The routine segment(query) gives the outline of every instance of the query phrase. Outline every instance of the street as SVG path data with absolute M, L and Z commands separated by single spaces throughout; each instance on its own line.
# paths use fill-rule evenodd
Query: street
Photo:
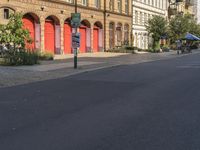
M 143 63 L 117 66 L 83 73 L 63 78 L 43 81 L 10 87 L 0 88 L 0 150 L 200 150 L 200 98 L 200 54 L 190 54 L 182 57 Z

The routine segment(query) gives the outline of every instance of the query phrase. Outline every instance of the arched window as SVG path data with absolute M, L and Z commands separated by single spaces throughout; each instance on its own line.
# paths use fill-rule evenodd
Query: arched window
M 114 48 L 115 42 L 114 43 L 115 39 L 115 35 L 114 37 L 115 33 L 114 34 L 115 30 L 115 25 L 112 21 L 109 25 L 109 48 Z
M 124 45 L 129 45 L 129 25 L 127 23 L 124 27 Z
M 118 23 L 116 28 L 117 42 L 117 46 L 121 46 L 122 44 L 122 24 L 120 23 Z

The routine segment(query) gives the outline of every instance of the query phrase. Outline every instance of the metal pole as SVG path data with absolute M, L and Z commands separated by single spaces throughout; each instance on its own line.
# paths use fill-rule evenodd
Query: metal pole
M 107 16 L 106 9 L 106 0 L 104 0 L 104 12 L 103 10 L 104 16 L 104 38 L 103 36 L 104 40 L 104 52 L 106 49 L 106 14 Z
M 78 56 L 77 49 L 78 48 L 74 48 L 74 69 L 77 69 L 77 63 L 78 59 L 77 54 Z M 77 0 L 75 0 L 75 13 L 77 13 Z M 77 26 L 75 29 L 75 35 L 77 32 Z

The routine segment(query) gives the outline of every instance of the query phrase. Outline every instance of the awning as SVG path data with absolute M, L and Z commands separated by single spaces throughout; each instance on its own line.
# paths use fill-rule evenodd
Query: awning
M 200 39 L 200 38 L 199 38 L 196 36 L 190 33 L 187 33 L 184 39 L 186 40 L 199 41 Z

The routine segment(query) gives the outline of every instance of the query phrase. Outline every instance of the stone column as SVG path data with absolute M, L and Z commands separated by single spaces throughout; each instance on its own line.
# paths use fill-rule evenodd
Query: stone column
M 45 32 L 44 34 L 45 30 L 44 32 L 45 28 L 44 30 L 45 23 L 45 19 L 42 17 L 40 18 L 41 32 L 41 52 L 44 52 L 45 50 L 45 38 L 44 40 Z
M 61 37 L 60 36 L 61 42 L 61 48 L 60 46 L 61 50 L 60 48 L 60 54 L 63 55 L 64 55 L 64 21 L 62 20 L 60 20 L 60 25 L 61 31 L 60 29 L 61 33 L 60 35 Z
M 94 26 L 92 21 L 91 24 L 91 36 L 90 34 L 91 38 L 91 52 L 93 52 L 93 28 Z

